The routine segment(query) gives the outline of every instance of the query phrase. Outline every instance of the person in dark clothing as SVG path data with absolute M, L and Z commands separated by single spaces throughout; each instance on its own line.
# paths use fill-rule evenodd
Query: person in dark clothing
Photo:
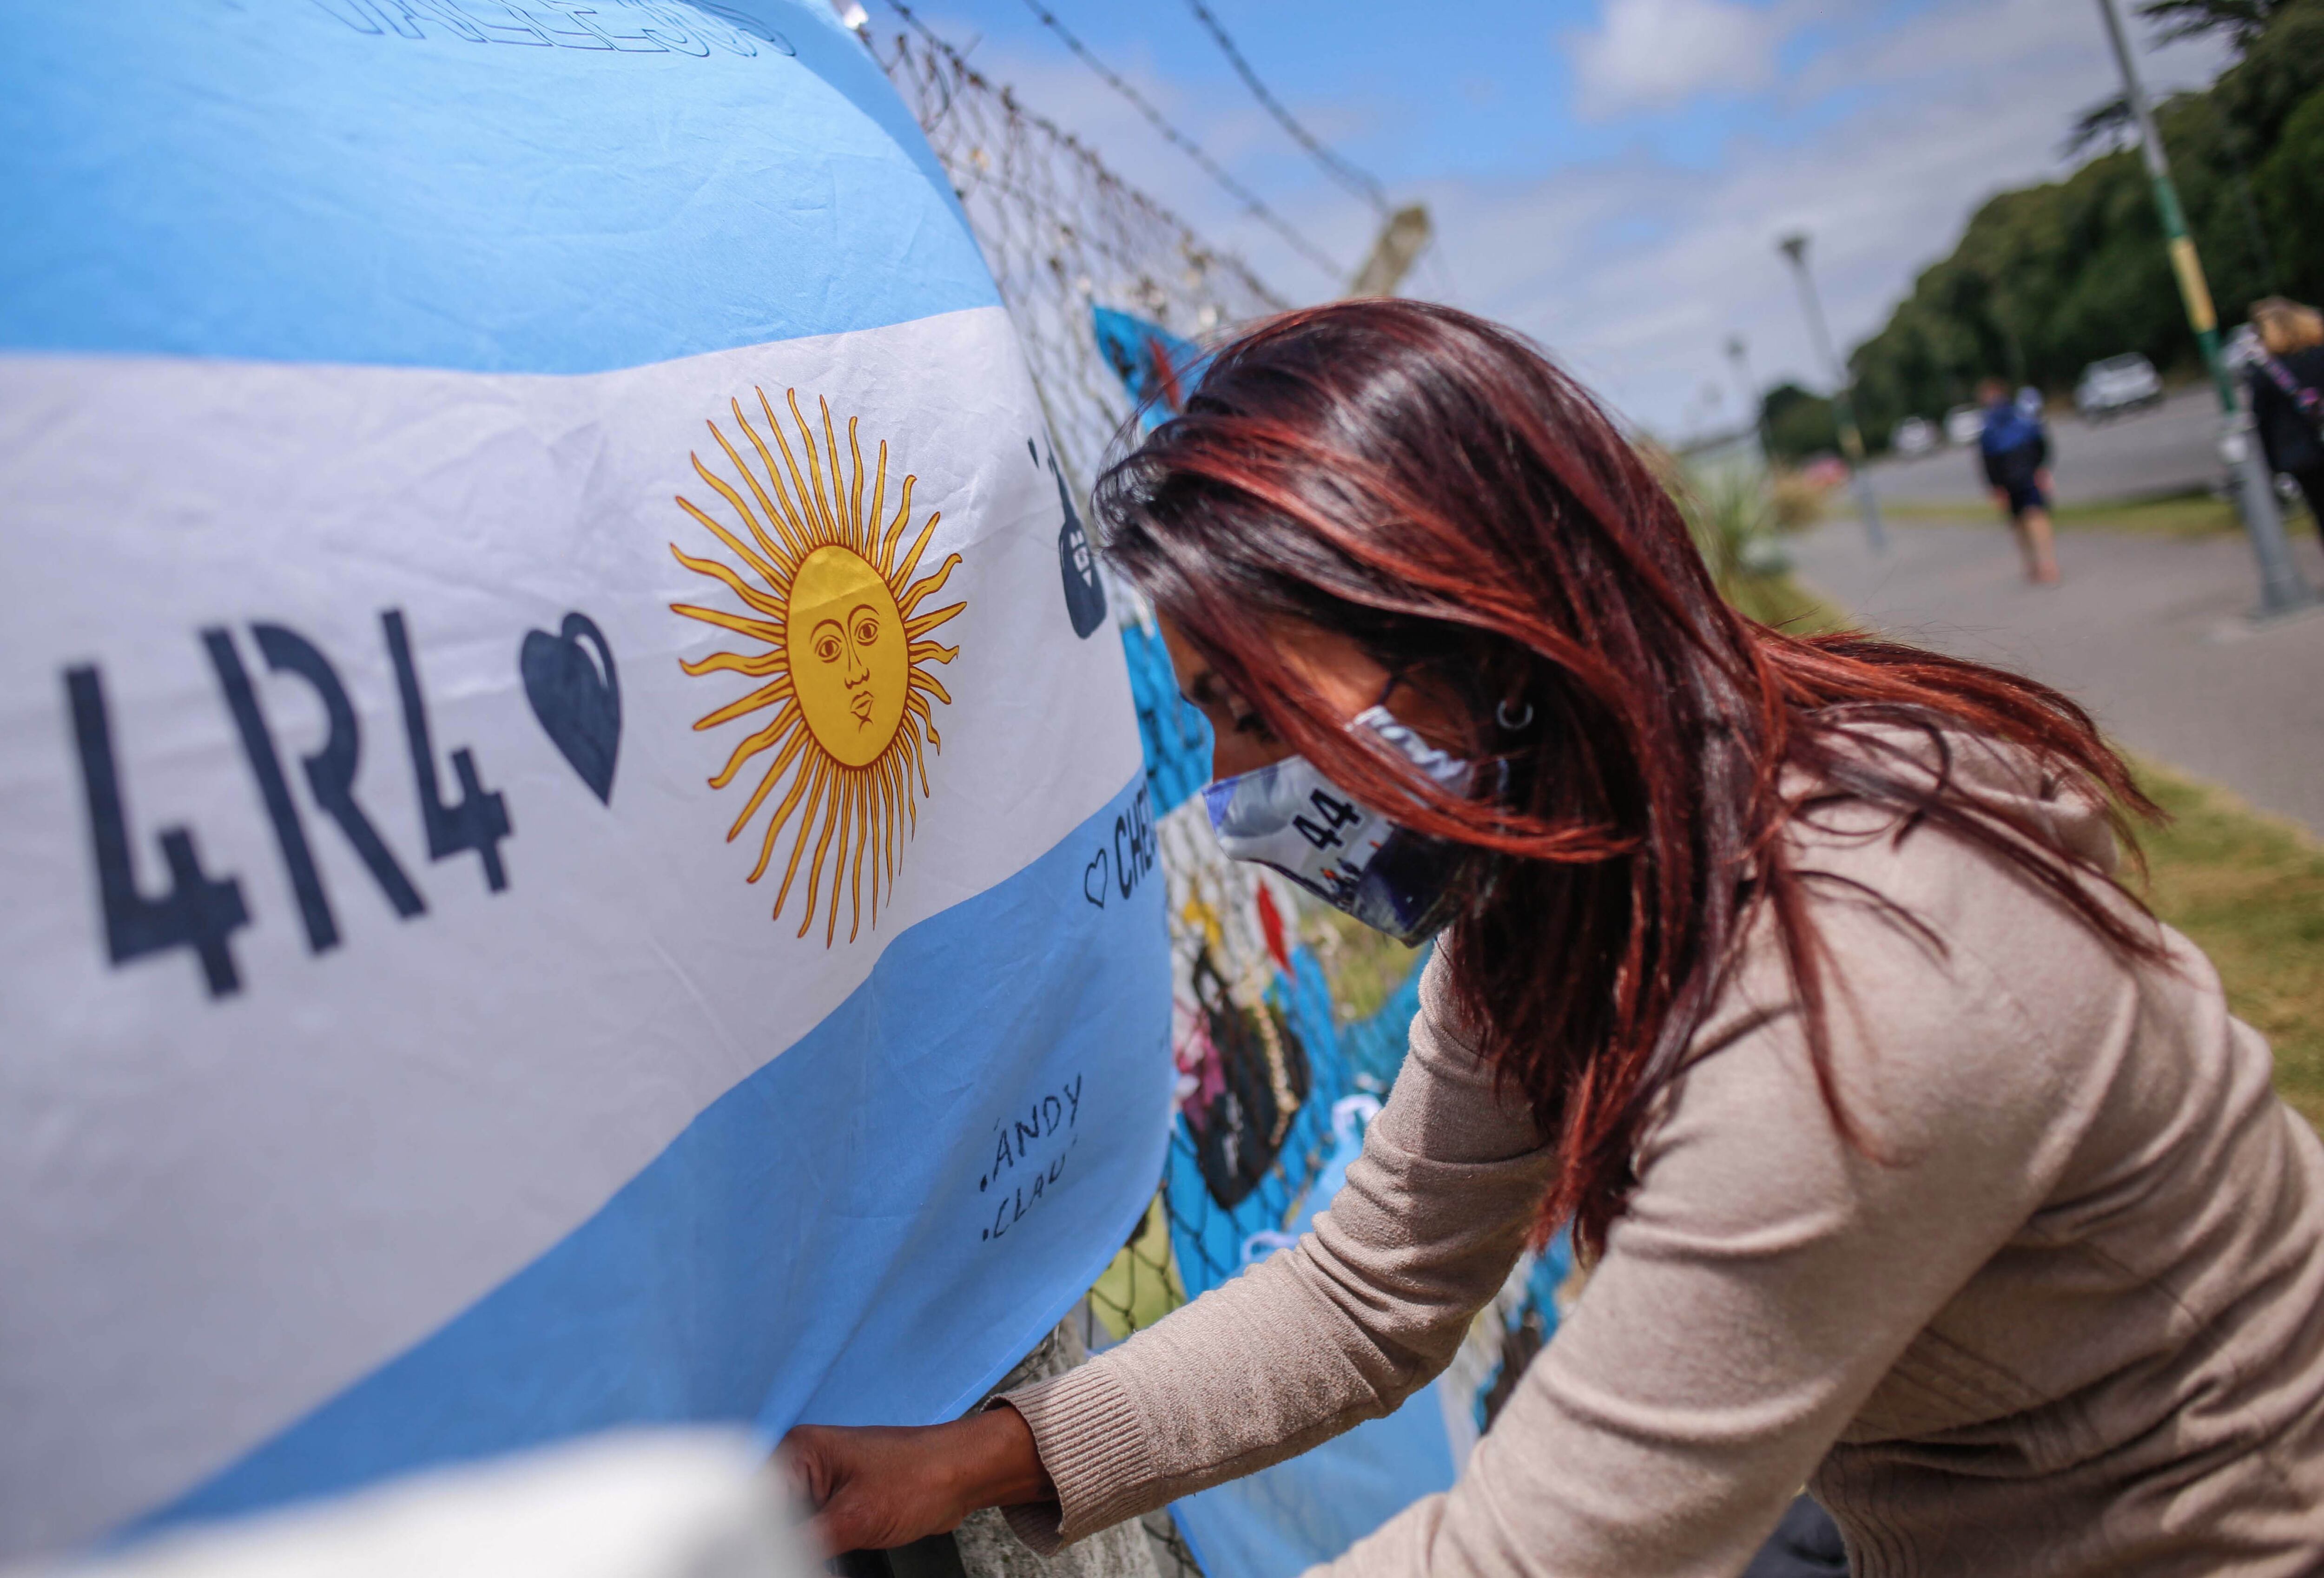
M 2038 584 L 2053 584 L 2059 580 L 2049 509 L 2048 438 L 2039 417 L 2026 414 L 2002 380 L 1988 377 L 1979 383 L 1978 397 L 1986 413 L 1978 446 L 1985 476 L 1997 505 L 2007 513 L 2024 555 L 2028 580 Z
M 2253 416 L 2271 472 L 2293 477 L 2320 532 L 2324 532 L 2324 317 L 2315 309 L 2281 298 L 2268 298 L 2253 306 L 2251 317 L 2264 349 L 2249 372 Z

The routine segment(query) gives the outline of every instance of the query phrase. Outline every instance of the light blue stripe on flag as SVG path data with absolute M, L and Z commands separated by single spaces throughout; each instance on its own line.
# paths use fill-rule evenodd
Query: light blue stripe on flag
M 0 348 L 351 362 L 545 373 L 598 372 L 787 338 L 886 326 L 999 299 L 948 182 L 870 54 L 815 2 L 736 0 L 698 8 L 681 0 L 224 0 L 135 5 L 0 0 L 0 175 L 10 213 L 0 231 Z
M 435 1333 L 143 1522 L 147 1526 L 227 1514 L 357 1486 L 385 1474 L 634 1422 L 754 1420 L 771 1439 L 794 1422 L 926 1423 L 953 1417 L 982 1395 L 1091 1286 L 1148 1206 L 1164 1159 L 1168 1110 L 1168 961 L 1159 873 L 1102 908 L 1086 901 L 1084 874 L 1144 792 L 1139 782 L 1016 876 L 908 930 L 890 944 L 867 982 L 796 1044 L 711 1106 L 586 1224 Z

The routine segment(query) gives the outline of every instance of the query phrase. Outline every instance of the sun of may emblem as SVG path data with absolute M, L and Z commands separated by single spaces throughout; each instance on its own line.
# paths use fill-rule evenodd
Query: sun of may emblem
M 681 665 L 689 676 L 731 672 L 766 683 L 696 720 L 698 731 L 764 712 L 763 726 L 738 743 L 710 786 L 724 790 L 757 757 L 769 757 L 726 837 L 738 839 L 779 784 L 788 784 L 767 824 L 749 882 L 765 876 L 786 827 L 796 828 L 771 914 L 779 918 L 810 844 L 801 937 L 810 929 L 828 869 L 826 947 L 834 940 L 843 885 L 849 895 L 851 942 L 866 917 L 864 882 L 869 867 L 869 919 L 875 924 L 883 884 L 892 895 L 900 848 L 917 826 L 916 798 L 929 794 L 922 748 L 939 748 L 929 701 L 952 702 L 928 665 L 949 663 L 958 651 L 927 638 L 965 607 L 964 601 L 919 611 L 961 561 L 956 553 L 917 582 L 913 577 L 940 517 L 931 511 L 904 552 L 915 477 L 903 475 L 894 518 L 881 528 L 890 455 L 880 443 L 866 509 L 866 471 L 853 417 L 846 424 L 846 473 L 827 403 L 821 401 L 821 449 L 792 390 L 786 394 L 806 463 L 805 474 L 763 390 L 757 390 L 765 434 L 732 401 L 733 417 L 759 462 L 755 469 L 714 422 L 706 424 L 741 485 L 691 455 L 695 471 L 739 518 L 749 541 L 681 495 L 675 501 L 739 559 L 742 569 L 670 547 L 685 567 L 725 584 L 748 611 L 673 603 L 673 611 L 759 642 L 758 651 L 717 653 Z

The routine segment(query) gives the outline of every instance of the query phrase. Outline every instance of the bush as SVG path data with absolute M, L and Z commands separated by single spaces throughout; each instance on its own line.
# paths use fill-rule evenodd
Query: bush
M 1767 450 L 1773 458 L 1795 463 L 1819 453 L 1834 453 L 1840 445 L 1835 411 L 1831 400 L 1786 382 L 1766 392 L 1760 415 Z
M 1772 471 L 1768 484 L 1768 503 L 1775 528 L 1781 532 L 1799 531 L 1820 521 L 1824 516 L 1830 488 L 1799 471 L 1785 467 Z
M 1775 519 L 1764 478 L 1753 472 L 1732 468 L 1709 476 L 1683 477 L 1674 491 L 1689 528 L 1722 594 L 1732 599 L 1737 583 L 1744 579 L 1782 574 L 1789 570 L 1788 557 L 1774 540 Z

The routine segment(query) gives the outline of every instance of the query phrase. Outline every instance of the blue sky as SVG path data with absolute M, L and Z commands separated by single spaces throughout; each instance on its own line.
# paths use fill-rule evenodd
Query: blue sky
M 1538 337 L 1629 418 L 1668 436 L 1736 418 L 1743 403 L 1720 347 L 1740 334 L 1762 384 L 1784 376 L 1821 387 L 1774 238 L 1806 228 L 1836 335 L 1847 344 L 1875 329 L 1919 269 L 1948 251 L 1975 205 L 1995 191 L 2063 172 L 2057 145 L 2078 110 L 2113 91 L 2114 78 L 2093 0 L 1577 0 L 1392 7 L 1362 0 L 1210 0 L 1258 70 L 1318 135 L 1384 181 L 1394 199 L 1429 202 L 1441 239 L 1407 289 L 1508 321 Z M 1085 41 L 1333 257 L 1359 261 L 1377 223 L 1369 209 L 1334 186 L 1254 103 L 1183 0 L 1045 0 Z M 1286 298 L 1312 300 L 1336 293 L 1335 283 L 1256 223 L 1065 50 L 1019 0 L 932 0 L 920 14 L 987 74 L 1079 134 L 1119 170 L 1246 258 Z M 2161 89 L 2205 82 L 2222 62 L 2217 48 L 2196 44 L 2146 55 L 2149 86 Z M 896 19 L 867 0 L 883 32 Z

